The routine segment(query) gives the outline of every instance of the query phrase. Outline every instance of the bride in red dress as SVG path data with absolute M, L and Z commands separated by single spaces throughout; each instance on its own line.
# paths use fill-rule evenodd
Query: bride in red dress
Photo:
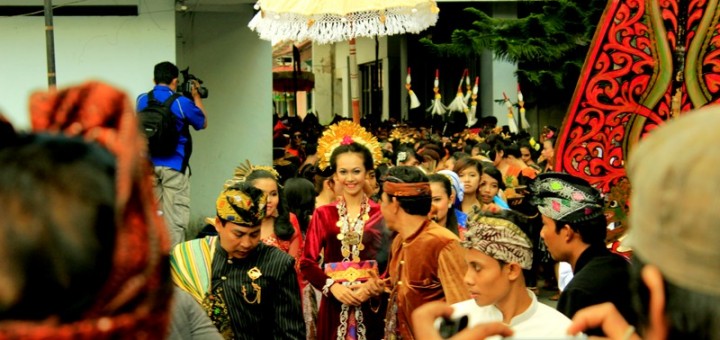
M 383 313 L 377 289 L 377 262 L 382 266 L 387 262 L 388 234 L 378 205 L 368 198 L 363 189 L 366 184 L 366 171 L 374 169 L 374 162 L 381 150 L 374 137 L 355 124 L 348 122 L 341 122 L 328 130 L 319 141 L 320 168 L 325 170 L 329 165 L 334 172 L 335 181 L 341 183 L 343 188 L 342 195 L 334 202 L 317 208 L 311 219 L 300 264 L 301 273 L 312 285 L 323 293 L 318 315 L 317 334 L 319 339 L 380 339 L 383 335 Z

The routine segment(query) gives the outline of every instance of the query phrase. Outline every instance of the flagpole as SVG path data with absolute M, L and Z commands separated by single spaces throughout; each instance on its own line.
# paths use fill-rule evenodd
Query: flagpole
M 54 38 L 53 13 L 52 0 L 44 0 L 44 11 L 45 21 L 46 41 L 47 64 L 48 86 L 50 90 L 56 88 L 56 78 L 55 61 Z

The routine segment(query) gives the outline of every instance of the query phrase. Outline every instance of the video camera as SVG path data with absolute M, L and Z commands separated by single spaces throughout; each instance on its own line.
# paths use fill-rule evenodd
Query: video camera
M 203 84 L 203 81 L 192 74 L 189 73 L 189 67 L 181 71 L 183 77 L 183 81 L 178 87 L 178 92 L 182 93 L 184 96 L 192 99 L 192 81 L 194 80 L 198 82 L 199 84 Z M 208 98 L 209 92 L 207 88 L 203 86 L 198 86 L 197 90 L 201 98 Z

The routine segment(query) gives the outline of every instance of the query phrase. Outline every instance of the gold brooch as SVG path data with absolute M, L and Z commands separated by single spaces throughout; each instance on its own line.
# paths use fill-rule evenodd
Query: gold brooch
M 261 287 L 257 284 L 255 282 L 258 278 L 262 276 L 261 271 L 256 267 L 251 268 L 247 273 L 251 280 L 252 280 L 251 285 L 255 294 L 255 298 L 251 300 L 247 296 L 247 288 L 243 285 L 241 290 L 242 290 L 243 297 L 246 302 L 250 304 L 257 304 L 261 303 Z
M 253 281 L 257 280 L 258 278 L 262 276 L 262 274 L 260 270 L 256 267 L 251 268 L 253 269 L 248 270 L 247 274 L 251 279 Z

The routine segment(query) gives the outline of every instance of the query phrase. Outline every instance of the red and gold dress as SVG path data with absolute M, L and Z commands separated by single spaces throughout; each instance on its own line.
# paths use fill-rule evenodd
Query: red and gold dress
M 303 254 L 300 263 L 300 269 L 305 279 L 316 288 L 322 291 L 330 278 L 319 264 L 321 252 L 325 263 L 341 262 L 348 257 L 343 255 L 343 243 L 338 239 L 341 229 L 338 225 L 341 220 L 338 205 L 344 204 L 342 199 L 336 202 L 322 206 L 316 209 L 311 220 L 306 237 Z M 362 319 L 355 320 L 357 324 L 350 324 L 346 314 L 341 318 L 342 311 L 348 309 L 329 292 L 322 298 L 318 314 L 317 335 L 319 340 L 326 339 L 350 338 L 365 339 L 381 339 L 383 335 L 383 311 L 377 309 L 379 301 L 367 301 L 361 305 L 359 309 Z M 386 230 L 379 205 L 368 199 L 365 204 L 369 204 L 369 210 L 362 231 L 362 250 L 358 253 L 361 260 L 377 260 L 382 268 L 387 259 L 387 250 L 382 247 L 388 247 Z M 343 335 L 337 336 L 339 328 Z

